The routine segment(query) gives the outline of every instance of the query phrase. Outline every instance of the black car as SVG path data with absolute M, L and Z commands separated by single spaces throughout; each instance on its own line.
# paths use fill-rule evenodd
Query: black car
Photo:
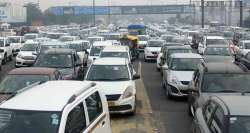
M 80 59 L 75 50 L 69 49 L 55 49 L 51 48 L 53 49 L 49 49 L 39 54 L 36 61 L 34 65 L 34 67 L 42 67 L 55 68 L 59 70 L 61 72 L 63 79 L 68 80 L 74 80 L 83 79 L 84 75 L 84 71 L 82 61 L 80 61 Z
M 249 69 L 250 69 L 250 52 L 248 52 L 248 53 L 244 55 L 244 54 L 239 53 L 235 55 L 235 61 L 244 65 Z

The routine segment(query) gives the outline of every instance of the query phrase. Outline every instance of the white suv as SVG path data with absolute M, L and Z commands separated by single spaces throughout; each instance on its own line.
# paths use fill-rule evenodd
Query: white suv
M 147 45 L 146 46 L 144 50 L 144 60 L 145 62 L 149 60 L 156 60 L 158 56 L 159 53 L 160 55 L 161 47 L 164 45 L 165 41 L 163 40 L 149 40 Z
M 80 81 L 50 81 L 43 84 L 25 88 L 19 93 L 13 97 L 8 100 L 4 102 L 0 105 L 0 120 L 1 124 L 0 129 L 1 132 L 16 133 L 20 132 L 45 133 L 85 133 L 89 132 L 100 133 L 111 133 L 110 121 L 107 103 L 105 96 L 103 96 L 99 89 L 92 83 L 87 83 Z
M 10 43 L 9 43 L 7 38 L 1 37 L 0 38 L 0 49 L 1 49 L 4 51 L 0 53 L 0 57 L 3 63 L 4 64 L 8 62 L 6 61 L 11 61 L 12 59 L 12 55 L 13 57 L 11 47 L 10 48 Z
M 168 98 L 172 98 L 173 96 L 178 97 L 182 97 L 187 96 L 188 92 L 188 86 L 192 78 L 194 71 L 198 68 L 198 64 L 200 64 L 202 60 L 202 56 L 198 54 L 192 53 L 175 53 L 170 56 L 170 58 L 169 65 L 164 64 L 162 67 L 163 71 L 163 86 L 165 89 L 166 94 Z
M 95 81 L 97 84 L 97 86 L 100 86 L 104 92 L 106 96 L 108 101 L 109 109 L 110 113 L 125 113 L 134 114 L 136 111 L 136 91 L 135 80 L 140 78 L 140 76 L 136 74 L 133 68 L 131 63 L 126 59 L 122 58 L 100 58 L 95 60 L 89 68 L 86 75 L 85 80 L 91 82 Z

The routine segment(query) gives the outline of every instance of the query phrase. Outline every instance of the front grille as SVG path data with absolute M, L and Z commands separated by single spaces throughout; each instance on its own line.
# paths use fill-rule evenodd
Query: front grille
M 26 56 L 22 58 L 25 60 L 35 60 L 35 57 L 31 56 Z
M 189 85 L 190 82 L 188 81 L 182 81 L 180 82 L 184 85 Z
M 107 101 L 115 101 L 119 99 L 121 95 L 119 94 L 115 94 L 113 95 L 106 95 Z

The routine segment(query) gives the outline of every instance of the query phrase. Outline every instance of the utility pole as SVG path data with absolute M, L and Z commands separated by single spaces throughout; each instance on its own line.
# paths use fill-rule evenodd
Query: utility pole
M 93 24 L 94 28 L 96 24 L 96 19 L 95 6 L 95 0 L 93 0 Z
M 111 23 L 111 11 L 110 13 L 111 0 L 108 0 L 108 19 L 110 25 Z
M 202 11 L 201 16 L 201 25 L 203 29 L 204 27 L 204 0 L 201 0 L 201 13 Z
M 242 0 L 238 1 L 240 2 L 240 27 L 244 26 L 243 25 L 243 1 Z

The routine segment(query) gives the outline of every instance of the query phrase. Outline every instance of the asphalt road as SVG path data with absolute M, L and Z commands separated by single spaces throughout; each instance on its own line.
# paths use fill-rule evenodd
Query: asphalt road
M 170 133 L 188 133 L 190 130 L 191 122 L 192 118 L 188 116 L 187 109 L 187 103 L 185 98 L 180 99 L 168 100 L 164 93 L 164 90 L 161 85 L 162 79 L 160 72 L 157 72 L 156 67 L 156 62 L 144 62 L 142 59 L 142 76 L 147 93 L 149 97 L 149 99 L 152 109 L 154 118 L 157 122 L 157 127 L 159 128 L 159 132 Z
M 162 78 L 159 72 L 157 72 L 156 67 L 156 62 L 144 62 L 141 58 L 140 60 L 135 62 L 134 64 L 135 68 L 135 70 L 138 70 L 138 65 L 140 61 L 141 63 L 141 75 L 142 85 L 143 83 L 145 88 L 148 98 L 149 96 L 149 103 L 151 107 L 152 111 L 152 116 L 154 120 L 155 127 L 154 131 L 150 130 L 149 133 L 153 132 L 166 133 L 188 133 L 190 130 L 191 123 L 191 119 L 188 115 L 187 110 L 187 106 L 186 99 L 180 99 L 168 100 L 165 95 L 161 83 Z M 13 69 L 14 67 L 14 61 L 12 61 L 2 66 L 2 71 L 0 71 L 0 81 L 3 79 L 7 72 Z M 127 121 L 134 123 L 135 123 L 139 120 L 133 120 L 133 119 L 137 117 L 132 118 L 132 121 L 130 117 Z M 123 117 L 122 117 L 122 119 L 127 119 Z M 114 118 L 112 118 L 113 120 L 114 122 Z

